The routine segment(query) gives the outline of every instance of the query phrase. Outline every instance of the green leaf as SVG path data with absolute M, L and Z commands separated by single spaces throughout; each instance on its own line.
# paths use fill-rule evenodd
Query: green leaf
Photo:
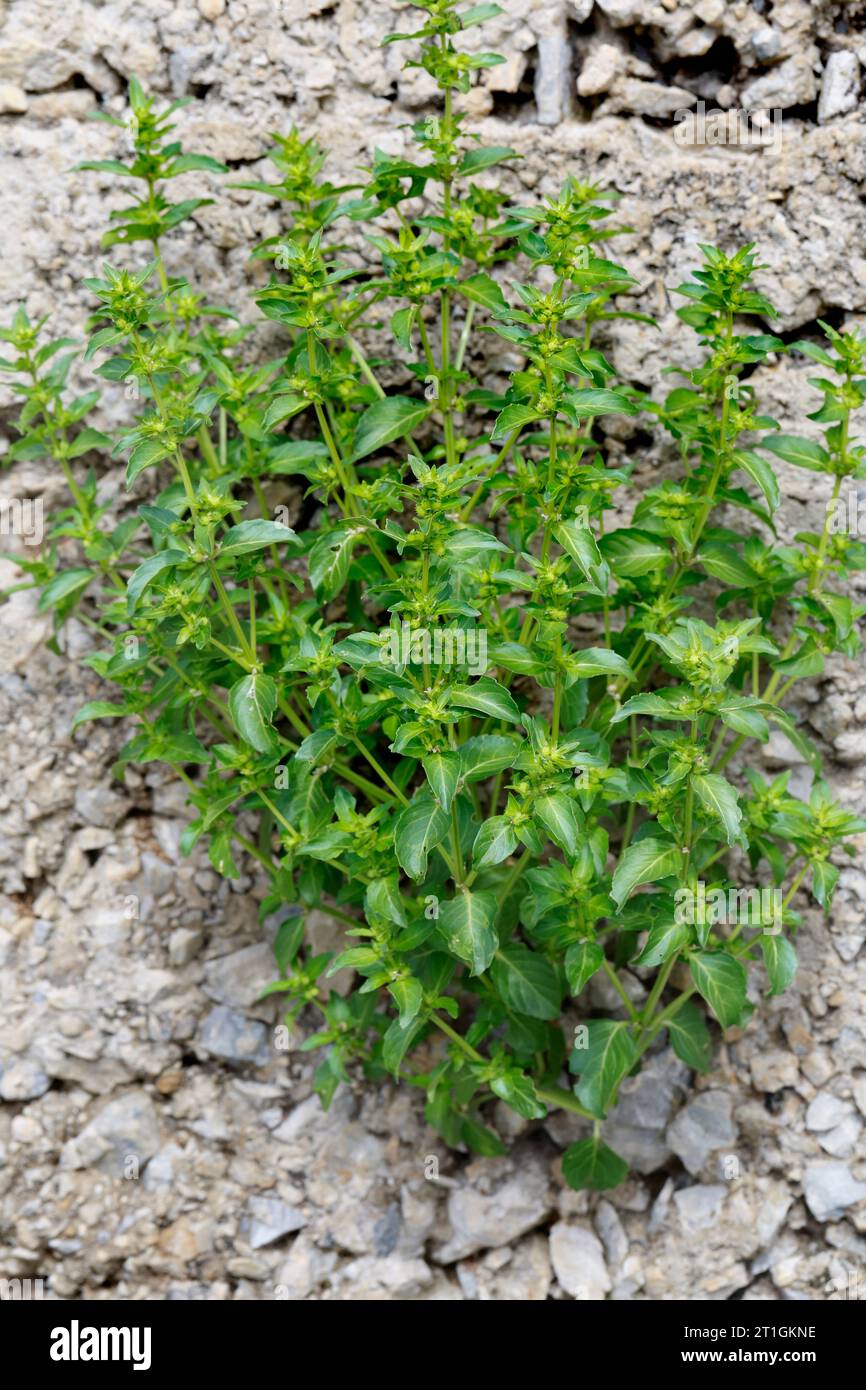
M 622 1079 L 631 1071 L 637 1059 L 637 1051 L 628 1023 L 592 1019 L 588 1025 L 588 1044 L 586 1048 L 575 1047 L 571 1055 L 570 1067 L 582 1077 L 575 1093 L 581 1103 L 595 1116 L 603 1119 Z
M 385 1067 L 396 1076 L 406 1055 L 411 1049 L 425 1026 L 426 1020 L 422 1018 L 415 1018 L 408 1027 L 404 1028 L 399 1017 L 392 1021 L 384 1036 L 382 1046 L 382 1059 Z
M 491 678 L 483 677 L 470 685 L 456 685 L 451 687 L 450 694 L 451 704 L 458 707 L 477 711 L 493 717 L 516 723 L 520 723 L 520 714 L 514 699 L 504 687 Z
M 518 839 L 511 823 L 505 816 L 495 816 L 484 822 L 479 829 L 472 850 L 473 867 L 477 870 L 498 864 L 505 860 L 518 846 Z
M 84 591 L 94 577 L 94 570 L 76 568 L 64 570 L 53 577 L 42 589 L 38 603 L 38 611 L 45 612 L 77 597 Z
M 464 1116 L 462 1122 L 461 1138 L 471 1152 L 486 1157 L 504 1156 L 508 1149 L 496 1133 L 470 1116 Z
M 817 442 L 796 436 L 781 434 L 775 434 L 762 439 L 760 447 L 775 454 L 787 462 L 811 471 L 822 472 L 829 471 L 830 457 L 826 450 Z
M 696 796 L 707 813 L 722 824 L 728 845 L 743 843 L 742 816 L 736 791 L 720 774 L 691 774 L 690 782 Z
M 829 908 L 840 874 L 840 870 L 827 860 L 814 860 L 811 865 L 811 886 L 813 895 L 818 903 L 825 909 Z
M 134 613 L 140 598 L 159 573 L 167 569 L 175 567 L 187 558 L 183 551 L 169 549 L 154 553 L 134 570 L 127 583 L 127 608 L 130 615 Z
M 682 866 L 682 855 L 680 849 L 673 841 L 654 838 L 645 838 L 630 845 L 621 857 L 613 877 L 611 894 L 619 909 L 636 886 L 678 875 Z
M 570 673 L 578 678 L 589 677 L 600 674 L 622 676 L 631 679 L 633 674 L 626 660 L 616 653 L 606 648 L 584 648 L 572 654 L 569 660 L 568 667 Z
M 411 879 L 422 880 L 426 873 L 429 852 L 443 840 L 449 829 L 449 818 L 437 803 L 430 792 L 424 789 L 418 792 L 398 816 L 394 825 L 394 843 L 397 860 Z
M 425 419 L 431 408 L 426 401 L 400 395 L 394 395 L 377 400 L 363 412 L 356 427 L 352 457 L 355 461 L 363 458 L 388 444 L 409 434 Z
M 560 1015 L 561 993 L 555 970 L 545 958 L 520 943 L 511 943 L 502 947 L 497 953 L 492 965 L 491 972 L 494 983 L 508 1006 L 533 1018 L 551 1021 Z
M 458 171 L 461 175 L 473 174 L 481 170 L 502 162 L 520 157 L 511 147 L 497 146 L 484 147 L 479 146 L 469 150 L 464 156 Z
M 494 925 L 497 911 L 496 897 L 490 892 L 472 893 L 464 889 L 454 898 L 441 905 L 437 924 L 438 932 L 450 952 L 471 967 L 470 974 L 478 975 L 487 970 L 498 947 L 498 936 Z
M 506 310 L 508 306 L 499 284 L 491 277 L 482 272 L 460 282 L 458 287 L 461 293 L 473 302 L 491 311 Z
M 285 525 L 265 519 L 252 519 L 240 523 L 230 528 L 220 542 L 219 549 L 219 557 L 235 557 L 256 551 L 270 545 L 291 542 L 298 545 L 298 538 L 293 530 Z
M 694 954 L 690 960 L 691 975 L 698 992 L 702 995 L 723 1027 L 729 1027 L 738 1023 L 746 1003 L 747 975 L 744 967 L 739 960 L 723 950 L 713 952 L 705 951 Z
M 606 534 L 599 539 L 600 550 L 616 575 L 621 578 L 636 578 L 652 572 L 669 563 L 671 556 L 669 548 L 659 540 L 650 534 L 635 528 L 623 528 Z
M 739 450 L 734 454 L 735 464 L 755 482 L 763 494 L 771 513 L 775 512 L 780 505 L 781 497 L 778 481 L 770 464 L 758 454 L 749 450 Z
M 457 789 L 460 773 L 460 759 L 457 752 L 432 753 L 425 756 L 421 762 L 429 784 L 443 811 L 448 812 Z
M 411 305 L 394 313 L 390 321 L 392 331 L 400 347 L 407 351 L 411 350 L 411 334 L 417 315 L 417 306 Z
M 545 1105 L 538 1099 L 532 1079 L 518 1068 L 512 1067 L 495 1076 L 490 1082 L 490 1090 L 526 1119 L 543 1119 L 547 1112 Z
M 578 419 L 592 418 L 601 415 L 615 413 L 633 415 L 637 413 L 637 407 L 625 394 L 606 388 L 571 389 L 565 394 L 571 410 Z
M 319 538 L 311 548 L 308 557 L 308 569 L 310 582 L 319 597 L 328 602 L 344 587 L 347 578 L 353 549 L 363 533 L 364 527 L 357 525 L 337 526 Z
M 498 416 L 490 436 L 491 443 L 497 443 L 506 439 L 511 434 L 526 424 L 533 422 L 541 418 L 538 412 L 533 408 L 528 406 L 515 404 L 507 406 Z
M 487 778 L 513 765 L 520 751 L 520 742 L 512 735 L 478 735 L 467 740 L 459 749 L 461 768 L 461 774 L 467 782 L 473 782 Z
M 110 717 L 122 717 L 129 712 L 126 706 L 102 700 L 93 700 L 85 703 L 76 713 L 71 726 L 70 733 L 74 733 L 77 728 L 83 723 L 94 719 Z
M 78 434 L 69 446 L 66 456 L 69 459 L 73 459 L 91 450 L 110 451 L 113 447 L 113 441 L 105 434 L 95 429 L 87 427 Z
M 588 981 L 602 965 L 604 960 L 604 952 L 601 946 L 594 942 L 582 941 L 570 946 L 566 952 L 564 966 L 567 979 L 572 996 L 578 996 Z
M 398 926 L 405 927 L 407 923 L 403 902 L 399 890 L 397 873 L 386 877 L 372 880 L 365 889 L 365 911 L 368 917 L 377 917 L 393 923 Z
M 274 431 L 276 426 L 304 410 L 310 403 L 306 397 L 295 394 L 285 394 L 276 397 L 268 406 L 262 419 L 261 428 L 267 433 Z
M 655 924 L 650 930 L 647 941 L 641 953 L 631 963 L 636 966 L 659 966 L 676 954 L 689 943 L 691 934 L 687 923 L 668 922 Z
M 143 470 L 160 462 L 169 456 L 169 449 L 159 439 L 146 439 L 133 449 L 128 462 L 126 474 L 126 485 L 128 489 Z
M 780 994 L 791 984 L 797 972 L 798 962 L 796 951 L 791 942 L 784 935 L 763 933 L 760 939 L 761 948 L 770 984 L 767 997 Z
M 609 573 L 607 565 L 600 553 L 593 534 L 590 528 L 575 521 L 566 521 L 555 526 L 553 531 L 554 537 L 575 562 L 588 582 L 605 592 Z
M 556 792 L 537 797 L 533 803 L 532 813 L 536 821 L 540 823 L 556 844 L 572 858 L 576 856 L 579 850 L 581 830 L 581 818 L 574 798 L 562 792 Z
M 171 178 L 190 171 L 204 171 L 224 174 L 229 172 L 228 166 L 209 156 L 198 154 L 183 154 L 172 160 L 162 174 L 162 178 Z
M 227 878 L 238 878 L 240 874 L 232 854 L 232 832 L 228 827 L 214 833 L 210 838 L 208 846 L 208 855 L 211 863 L 218 873 Z
M 277 704 L 277 693 L 274 681 L 270 676 L 258 672 L 241 678 L 229 691 L 228 706 L 233 722 L 241 735 L 250 746 L 260 753 L 274 752 L 277 742 L 271 723 Z
M 604 1142 L 598 1133 L 568 1146 L 562 1157 L 562 1171 L 568 1185 L 574 1189 L 604 1191 L 618 1186 L 628 1175 L 628 1164 Z
M 761 577 L 738 553 L 732 545 L 715 541 L 705 541 L 700 546 L 696 558 L 709 574 L 731 587 L 740 588 L 754 587 L 762 582 Z
M 688 1067 L 699 1072 L 705 1072 L 710 1069 L 712 1058 L 712 1043 L 705 1019 L 700 1009 L 692 1000 L 686 1000 L 668 1020 L 666 1025 L 671 1045 L 675 1053 Z
M 423 1001 L 423 991 L 420 981 L 410 977 L 397 980 L 388 985 L 388 990 L 398 1007 L 399 1011 L 399 1021 L 401 1028 L 407 1029 L 420 1012 Z
M 304 938 L 305 926 L 305 917 L 300 913 L 284 920 L 277 931 L 272 947 L 277 966 L 281 974 L 285 974 L 295 958 Z

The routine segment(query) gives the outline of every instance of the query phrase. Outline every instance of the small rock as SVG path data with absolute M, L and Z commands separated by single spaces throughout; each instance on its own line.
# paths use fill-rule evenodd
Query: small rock
M 577 80 L 577 90 L 579 95 L 588 96 L 600 94 L 608 91 L 617 76 L 624 66 L 625 56 L 621 49 L 611 44 L 601 43 L 590 51 L 582 67 Z
M 674 1200 L 682 1227 L 688 1233 L 706 1229 L 717 1223 L 722 1205 L 727 1195 L 727 1189 L 721 1185 L 704 1185 L 696 1184 L 674 1193 Z
M 28 108 L 28 99 L 24 90 L 12 83 L 0 83 L 0 114 L 24 114 Z
M 125 817 L 131 808 L 131 802 L 109 788 L 98 786 L 92 787 L 80 787 L 76 790 L 74 801 L 75 809 L 82 821 L 89 825 L 105 828 L 113 828 Z
M 246 1209 L 247 1214 L 246 1223 L 249 1229 L 249 1243 L 252 1249 L 257 1249 L 273 1244 L 287 1234 L 300 1230 L 306 1223 L 306 1218 L 300 1211 L 277 1198 L 265 1197 L 254 1197 L 249 1199 Z
M 12 1103 L 37 1099 L 48 1091 L 51 1083 L 49 1077 L 35 1061 L 28 1059 L 14 1060 L 0 1074 L 0 1099 Z
M 224 1005 L 217 1005 L 208 1014 L 201 1024 L 198 1035 L 198 1040 L 202 1048 L 211 1054 L 236 1063 L 250 1063 L 256 1066 L 265 1066 L 271 1058 L 268 1030 L 264 1024 L 246 1017 L 242 1014 Z
M 468 1185 L 451 1191 L 448 1203 L 448 1214 L 453 1230 L 452 1238 L 437 1253 L 436 1258 L 443 1264 L 462 1259 L 480 1249 L 505 1245 L 537 1226 L 544 1220 L 551 1208 L 546 1170 L 539 1164 L 528 1164 L 507 1178 L 488 1195 Z
M 557 1222 L 550 1231 L 550 1259 L 558 1282 L 564 1291 L 578 1301 L 600 1301 L 611 1289 L 611 1284 L 604 1258 L 601 1242 L 595 1234 L 583 1227 L 563 1222 Z
M 853 1112 L 832 1129 L 819 1134 L 819 1144 L 824 1151 L 836 1158 L 850 1158 L 854 1153 L 863 1124 Z
M 224 13 L 225 9 L 225 0 L 198 0 L 198 7 L 199 11 L 204 18 L 210 21 L 214 20 Z
M 170 934 L 168 946 L 170 964 L 176 968 L 188 964 L 197 954 L 204 942 L 204 931 L 199 928 L 178 928 Z
M 140 1091 L 132 1091 L 111 1101 L 73 1138 L 64 1145 L 60 1161 L 61 1167 L 76 1169 L 95 1167 L 118 1178 L 138 1177 L 141 1169 L 158 1150 L 160 1142 L 159 1118 L 154 1104 L 146 1094 Z
M 682 1109 L 668 1128 L 667 1139 L 670 1146 L 693 1176 L 699 1174 L 712 1153 L 735 1144 L 738 1132 L 732 1120 L 732 1097 L 727 1091 L 709 1090 L 699 1094 Z
M 846 1209 L 866 1199 L 866 1184 L 855 1179 L 844 1162 L 822 1161 L 809 1165 L 804 1172 L 802 1183 L 805 1201 L 813 1216 L 820 1222 L 833 1221 L 841 1218 Z
M 855 109 L 858 105 L 860 81 L 860 67 L 857 54 L 851 51 L 841 50 L 829 54 L 825 65 L 818 107 L 818 120 L 821 124 Z
M 218 1003 L 242 1010 L 253 1006 L 268 983 L 275 978 L 277 972 L 273 952 L 270 946 L 264 941 L 207 962 L 202 988 L 207 995 Z
M 627 1257 L 629 1245 L 628 1237 L 615 1207 L 608 1201 L 601 1199 L 595 1213 L 595 1225 L 604 1245 L 607 1261 L 611 1268 L 618 1269 Z
M 752 49 L 759 61 L 767 62 L 776 57 L 779 52 L 781 44 L 781 38 L 779 32 L 771 26 L 767 25 L 760 28 L 753 33 L 750 40 Z
M 796 1085 L 798 1080 L 798 1066 L 796 1057 L 779 1049 L 775 1049 L 764 1053 L 758 1053 L 752 1056 L 750 1064 L 753 1081 L 758 1090 L 771 1093 Z
M 819 1092 L 808 1106 L 805 1118 L 805 1127 L 815 1133 L 833 1129 L 847 1117 L 853 1114 L 853 1108 L 850 1103 L 842 1100 L 828 1092 Z
M 621 1085 L 617 1104 L 611 1111 L 603 1131 L 606 1142 L 639 1173 L 650 1173 L 663 1166 L 672 1152 L 667 1142 L 666 1133 L 675 1106 L 685 1093 L 689 1071 L 668 1047 L 662 1052 L 648 1058 L 638 1075 L 627 1078 Z
M 758 108 L 783 109 L 810 103 L 816 96 L 817 87 L 810 53 L 803 51 L 795 54 L 748 84 L 743 90 L 741 100 L 743 107 L 750 109 Z
M 570 114 L 571 94 L 571 48 L 563 34 L 550 34 L 541 36 L 538 41 L 538 53 L 535 83 L 535 95 L 538 124 L 550 126 L 557 125 Z

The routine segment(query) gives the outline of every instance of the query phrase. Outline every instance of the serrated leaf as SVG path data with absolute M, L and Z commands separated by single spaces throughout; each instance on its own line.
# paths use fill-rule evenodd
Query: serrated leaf
M 265 519 L 254 519 L 243 521 L 229 529 L 219 543 L 219 555 L 235 557 L 261 549 L 273 544 L 298 543 L 298 538 L 292 529 L 282 524 Z
M 477 870 L 498 864 L 505 860 L 518 846 L 518 838 L 509 820 L 504 816 L 495 816 L 484 822 L 479 829 L 472 850 L 473 867 Z
M 479 273 L 460 282 L 458 287 L 461 293 L 473 302 L 491 311 L 504 310 L 508 307 L 501 288 L 497 282 L 488 275 Z
M 428 753 L 422 760 L 422 765 L 429 784 L 444 812 L 450 811 L 452 801 L 456 791 L 460 775 L 460 760 L 458 752 Z
M 797 972 L 798 962 L 796 951 L 791 942 L 780 933 L 776 934 L 762 933 L 760 940 L 762 953 L 770 984 L 767 997 L 775 996 L 783 992 L 792 982 Z
M 509 943 L 498 951 L 491 967 L 493 981 L 507 1005 L 519 1012 L 541 1020 L 553 1020 L 559 1016 L 561 1001 L 561 993 L 555 970 L 544 957 L 519 943 Z
M 792 435 L 778 434 L 768 436 L 762 439 L 760 447 L 775 454 L 787 462 L 811 471 L 822 472 L 829 471 L 830 456 L 824 448 L 815 441 Z
M 666 1025 L 671 1045 L 677 1056 L 691 1069 L 704 1073 L 710 1069 L 712 1058 L 712 1042 L 705 1019 L 701 1011 L 693 1001 L 687 999 L 668 1020 Z
M 690 782 L 697 798 L 705 811 L 722 825 L 727 843 L 731 845 L 743 842 L 742 821 L 742 814 L 735 788 L 723 777 L 717 774 L 691 774 Z
M 594 1115 L 603 1119 L 622 1079 L 631 1071 L 637 1059 L 637 1051 L 628 1023 L 593 1019 L 588 1024 L 588 1044 L 586 1048 L 574 1047 L 570 1062 L 571 1070 L 578 1073 L 581 1079 L 576 1091 L 578 1099 Z
M 570 946 L 566 952 L 564 963 L 565 972 L 572 996 L 578 996 L 588 981 L 602 965 L 604 960 L 604 952 L 601 946 L 594 942 L 582 941 Z
M 562 1155 L 562 1171 L 568 1185 L 576 1190 L 589 1190 L 604 1191 L 615 1187 L 625 1180 L 628 1173 L 628 1164 L 596 1134 L 570 1145 Z
M 645 967 L 661 965 L 689 943 L 691 934 L 687 924 L 675 922 L 656 923 L 650 930 L 647 941 L 639 956 L 632 961 L 632 965 Z
M 491 678 L 483 677 L 470 685 L 456 685 L 451 687 L 450 694 L 451 703 L 459 708 L 474 710 L 493 717 L 516 723 L 520 723 L 520 714 L 514 699 L 504 687 Z
M 478 975 L 487 970 L 498 947 L 498 936 L 494 926 L 497 910 L 496 896 L 488 892 L 472 893 L 464 889 L 454 898 L 441 905 L 437 925 L 438 933 L 450 952 L 471 967 L 470 974 Z
M 425 419 L 431 408 L 426 401 L 400 395 L 384 397 L 375 402 L 363 412 L 356 427 L 352 456 L 355 461 L 365 457 L 388 444 L 409 434 Z
M 395 853 L 399 863 L 410 878 L 417 880 L 423 879 L 426 873 L 429 852 L 443 840 L 449 829 L 449 819 L 428 790 L 423 790 L 417 793 L 405 808 L 399 813 L 394 825 L 394 841 Z
M 613 876 L 611 893 L 617 907 L 621 907 L 635 887 L 679 874 L 682 864 L 682 855 L 680 849 L 673 841 L 654 838 L 645 838 L 630 845 L 622 856 Z
M 581 821 L 579 810 L 574 798 L 562 792 L 556 792 L 537 797 L 533 803 L 532 812 L 534 817 L 543 827 L 556 844 L 572 858 L 577 855 L 580 843 Z
M 702 995 L 723 1027 L 733 1026 L 739 1021 L 746 1002 L 747 974 L 741 962 L 724 950 L 712 952 L 706 951 L 694 954 L 690 960 L 691 975 L 698 992 Z
M 275 683 L 271 677 L 262 673 L 252 673 L 242 678 L 231 688 L 228 698 L 228 708 L 236 728 L 248 744 L 257 751 L 263 753 L 273 752 L 277 741 L 271 723 L 277 704 L 277 695 Z

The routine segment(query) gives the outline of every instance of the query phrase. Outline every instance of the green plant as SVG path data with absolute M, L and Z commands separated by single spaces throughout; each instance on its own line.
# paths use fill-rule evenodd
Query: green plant
M 610 194 L 568 178 L 558 199 L 515 206 L 485 172 L 516 157 L 468 135 L 453 99 L 495 55 L 462 51 L 454 41 L 498 7 L 420 0 L 421 27 L 405 38 L 444 96 L 442 112 L 414 124 L 417 159 L 376 154 L 362 187 L 336 187 L 322 178 L 323 153 L 293 130 L 270 153 L 279 181 L 243 185 L 283 204 L 288 226 L 254 253 L 274 266 L 256 301 L 283 337 L 279 357 L 260 365 L 237 319 L 164 270 L 162 239 L 207 200 L 168 203 L 164 187 L 176 174 L 222 167 L 169 141 L 171 118 L 131 83 L 135 158 L 84 166 L 137 179 L 142 196 L 116 217 L 105 243 L 149 242 L 153 259 L 138 270 L 104 266 L 84 360 L 108 352 L 97 373 L 138 403 L 133 426 L 114 445 L 137 492 L 160 470 L 165 487 L 108 532 L 94 469 L 78 482 L 71 462 L 112 442 L 84 424 L 98 393 L 67 399 L 70 340 L 45 342 L 21 309 L 4 333 L 23 406 L 11 457 L 56 459 L 72 491 L 43 556 L 23 562 L 59 625 L 73 612 L 95 633 L 90 668 L 120 688 L 119 700 L 89 702 L 75 719 L 128 718 L 137 726 L 115 767 L 158 760 L 177 769 L 195 813 L 183 849 L 205 840 L 213 866 L 230 877 L 248 857 L 269 877 L 262 916 L 283 912 L 274 947 L 289 1022 L 314 1009 L 323 1021 L 303 1047 L 324 1049 L 315 1084 L 325 1104 L 358 1063 L 370 1079 L 397 1076 L 426 1091 L 428 1120 L 451 1142 L 486 1155 L 504 1151 L 486 1108 L 495 1097 L 531 1120 L 560 1105 L 588 1120 L 588 1135 L 564 1154 L 564 1175 L 574 1187 L 614 1186 L 626 1166 L 601 1140 L 601 1124 L 622 1083 L 664 1034 L 690 1068 L 707 1069 L 712 1045 L 699 995 L 724 1028 L 748 1022 L 747 970 L 759 951 L 775 994 L 796 972 L 794 896 L 804 881 L 826 909 L 839 874 L 829 854 L 866 824 L 834 804 L 819 781 L 807 805 L 748 768 L 745 789 L 725 778 L 724 767 L 747 740 L 765 741 L 775 723 L 817 769 L 817 753 L 780 704 L 797 678 L 819 674 L 827 652 L 856 652 L 858 607 L 826 584 L 865 563 L 866 546 L 831 527 L 779 546 L 772 517 L 781 499 L 768 453 L 834 478 L 866 476 L 848 421 L 864 400 L 863 339 L 826 328 L 827 346 L 793 345 L 823 365 L 825 446 L 787 435 L 759 411 L 750 372 L 785 345 L 770 333 L 736 327 L 774 312 L 750 283 L 757 267 L 750 246 L 729 255 L 707 246 L 678 315 L 699 335 L 703 361 L 660 403 L 621 383 L 594 339 L 624 317 L 633 280 L 599 250 L 622 229 L 611 223 Z M 683 467 L 638 497 L 630 524 L 608 525 L 628 491 L 630 467 L 609 467 L 598 418 L 641 413 L 672 437 Z M 342 923 L 353 944 L 332 959 L 304 945 L 304 911 L 315 906 Z M 719 903 L 758 875 L 778 893 L 770 916 L 728 921 Z M 283 478 L 303 479 L 307 494 L 299 533 L 271 517 L 267 488 Z M 495 334 L 518 364 L 506 378 L 486 368 L 480 349 Z M 714 519 L 723 503 L 757 523 L 748 537 Z M 344 999 L 325 983 L 341 967 L 356 971 L 356 988 Z M 616 993 L 608 1018 L 587 987 L 596 974 Z M 563 1000 L 584 1020 L 566 1037 Z M 58 567 L 70 541 L 79 546 L 80 564 Z

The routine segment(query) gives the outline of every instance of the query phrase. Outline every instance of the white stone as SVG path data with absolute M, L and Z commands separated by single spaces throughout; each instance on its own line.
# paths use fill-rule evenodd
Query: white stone
M 556 1278 L 563 1290 L 573 1298 L 582 1301 L 599 1301 L 611 1290 L 611 1283 L 605 1262 L 603 1248 L 597 1236 L 585 1227 L 565 1222 L 557 1222 L 550 1231 L 550 1258 Z

